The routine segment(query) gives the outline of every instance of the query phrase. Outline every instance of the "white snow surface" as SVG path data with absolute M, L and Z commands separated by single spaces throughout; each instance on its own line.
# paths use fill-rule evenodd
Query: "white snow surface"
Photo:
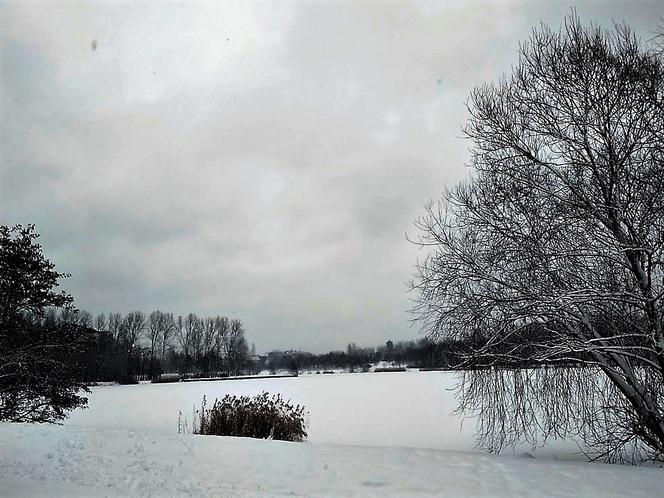
M 126 386 L 99 386 L 92 389 L 89 409 L 76 411 L 63 426 L 24 424 L 0 424 L 0 496 L 423 496 L 477 496 L 488 497 L 547 496 L 662 497 L 663 469 L 564 461 L 580 458 L 573 443 L 567 441 L 499 456 L 483 454 L 474 450 L 471 420 L 463 424 L 452 412 L 456 403 L 449 389 L 455 382 L 452 374 L 439 372 L 407 373 L 316 375 L 291 378 Z M 210 401 L 225 394 L 254 394 L 263 391 L 279 393 L 295 402 L 304 404 L 309 412 L 309 441 L 302 443 L 177 434 L 178 411 L 191 418 L 192 405 L 199 405 L 204 393 Z

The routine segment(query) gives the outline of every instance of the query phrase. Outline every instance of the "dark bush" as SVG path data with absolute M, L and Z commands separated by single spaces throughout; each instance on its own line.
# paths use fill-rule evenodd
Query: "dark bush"
M 375 368 L 374 371 L 375 373 L 394 372 L 407 372 L 406 368 L 402 367 L 382 367 L 378 368 Z
M 119 384 L 126 385 L 132 385 L 140 383 L 135 375 L 127 374 L 122 374 L 118 377 L 117 381 Z
M 208 435 L 235 436 L 292 441 L 303 441 L 307 436 L 304 415 L 305 406 L 293 405 L 288 401 L 283 400 L 279 394 L 271 396 L 264 392 L 253 397 L 245 396 L 234 396 L 226 395 L 221 401 L 216 400 L 210 408 L 206 404 L 206 398 L 204 397 L 198 419 L 198 423 L 194 428 L 194 433 Z
M 180 374 L 168 373 L 170 374 L 162 374 L 158 377 L 154 377 L 151 382 L 154 383 L 167 383 L 180 382 L 181 378 Z

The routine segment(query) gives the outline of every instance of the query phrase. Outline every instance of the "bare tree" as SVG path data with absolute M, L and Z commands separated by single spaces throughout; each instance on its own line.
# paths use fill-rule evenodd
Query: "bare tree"
M 224 343 L 226 361 L 229 374 L 237 375 L 245 365 L 249 357 L 249 351 L 247 342 L 244 333 L 243 323 L 239 319 L 230 320 L 229 332 Z
M 423 233 L 419 242 L 430 249 L 413 282 L 419 294 L 415 315 L 432 336 L 457 338 L 472 347 L 460 387 L 461 410 L 479 415 L 480 443 L 494 452 L 523 439 L 532 443 L 541 437 L 577 435 L 584 441 L 590 457 L 611 460 L 664 459 L 664 65 L 661 53 L 639 41 L 625 25 L 608 32 L 594 26 L 584 27 L 573 14 L 559 33 L 543 25 L 520 50 L 520 59 L 511 76 L 473 90 L 469 101 L 470 120 L 465 132 L 473 142 L 473 179 L 452 189 L 417 222 Z
M 164 320 L 164 313 L 157 310 L 150 313 L 148 318 L 146 327 L 147 331 L 147 337 L 150 342 L 150 355 L 151 361 L 153 360 L 156 347 L 157 347 L 163 326 Z
M 109 313 L 108 324 L 108 329 L 111 336 L 115 340 L 119 340 L 122 321 L 122 315 L 119 313 Z
M 184 321 L 181 315 L 176 319 L 176 336 L 182 352 L 186 356 L 189 352 L 189 341 L 184 329 Z
M 200 364 L 201 359 L 203 355 L 203 333 L 204 335 L 203 326 L 203 319 L 199 318 L 196 314 L 191 314 L 187 317 L 193 316 L 193 317 L 189 325 L 192 327 L 191 334 L 191 347 L 192 355 L 196 364 Z
M 95 329 L 100 332 L 104 332 L 107 331 L 108 323 L 106 319 L 106 317 L 104 313 L 102 313 L 97 315 L 95 319 Z
M 202 346 L 203 354 L 206 355 L 213 352 L 214 348 L 215 324 L 215 319 L 212 317 L 206 317 L 202 322 L 203 331 Z
M 229 334 L 230 328 L 230 320 L 226 317 L 216 316 L 214 320 L 215 331 L 214 342 L 214 346 L 215 352 L 219 357 L 223 356 L 224 352 L 224 345 Z
M 203 332 L 202 337 L 202 355 L 204 362 L 204 371 L 209 372 L 212 370 L 215 353 L 215 337 L 216 333 L 215 318 L 211 317 L 207 317 L 202 321 L 202 328 Z
M 93 325 L 93 315 L 89 312 L 84 310 L 80 310 L 77 314 L 77 324 L 82 327 L 87 328 L 91 328 Z
M 144 313 L 139 311 L 135 311 L 127 314 L 120 327 L 120 333 L 121 341 L 124 345 L 127 352 L 131 355 L 135 348 L 139 339 L 145 328 L 146 320 Z
M 163 326 L 161 332 L 161 357 L 162 363 L 164 362 L 166 350 L 171 343 L 174 334 L 176 330 L 176 323 L 172 313 L 167 313 L 169 314 L 164 314 L 164 321 Z
M 182 351 L 185 356 L 194 356 L 196 337 L 195 337 L 197 330 L 197 323 L 199 319 L 195 313 L 189 313 L 183 320 L 182 317 L 178 317 L 178 325 L 177 329 L 178 333 L 178 338 Z
M 58 318 L 59 323 L 63 324 L 67 324 L 74 325 L 78 324 L 78 310 L 71 308 L 64 308 L 60 310 Z
M 226 346 L 230 330 L 230 322 L 228 318 L 217 315 L 214 319 L 214 327 L 215 331 L 214 336 L 214 353 L 219 363 L 216 367 L 217 370 L 220 370 L 227 358 L 226 355 Z

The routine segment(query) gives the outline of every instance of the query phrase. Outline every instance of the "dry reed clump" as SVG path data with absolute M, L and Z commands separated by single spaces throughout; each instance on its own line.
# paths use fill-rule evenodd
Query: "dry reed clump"
M 216 399 L 212 406 L 208 408 L 205 396 L 194 428 L 194 434 L 229 436 L 235 436 L 292 441 L 303 441 L 307 437 L 304 406 L 294 405 L 289 401 L 285 401 L 279 394 L 270 396 L 266 391 L 253 397 L 225 395 L 220 401 Z

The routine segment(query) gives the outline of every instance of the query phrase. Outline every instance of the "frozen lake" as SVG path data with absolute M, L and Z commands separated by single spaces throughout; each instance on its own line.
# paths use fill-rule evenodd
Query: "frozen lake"
M 118 429 L 148 430 L 171 434 L 177 431 L 179 411 L 191 422 L 193 406 L 199 407 L 204 394 L 210 403 L 226 394 L 253 395 L 265 391 L 274 394 L 278 393 L 296 403 L 304 404 L 308 412 L 309 442 L 369 446 L 406 447 L 464 451 L 474 451 L 474 419 L 463 420 L 454 413 L 456 402 L 453 391 L 457 375 L 451 372 L 410 372 L 402 373 L 364 373 L 324 375 L 302 375 L 296 378 L 253 379 L 94 387 L 89 397 L 89 409 L 74 411 L 66 424 L 71 426 Z M 526 451 L 538 457 L 552 457 L 562 459 L 585 460 L 574 443 L 555 442 L 544 448 L 523 447 L 507 453 L 519 455 Z
M 191 421 L 193 406 L 199 407 L 204 394 L 209 403 L 227 394 L 252 395 L 265 391 L 304 405 L 309 413 L 309 441 L 313 442 L 373 446 L 411 447 L 445 449 L 467 449 L 473 446 L 471 430 L 462 431 L 460 419 L 452 414 L 456 404 L 453 395 L 449 390 L 454 384 L 454 374 L 443 372 L 408 372 L 404 373 L 363 373 L 324 375 L 306 375 L 290 378 L 231 380 L 93 387 L 89 399 L 89 409 L 74 411 L 67 425 L 115 428 L 148 429 L 171 433 L 176 432 L 179 411 Z

